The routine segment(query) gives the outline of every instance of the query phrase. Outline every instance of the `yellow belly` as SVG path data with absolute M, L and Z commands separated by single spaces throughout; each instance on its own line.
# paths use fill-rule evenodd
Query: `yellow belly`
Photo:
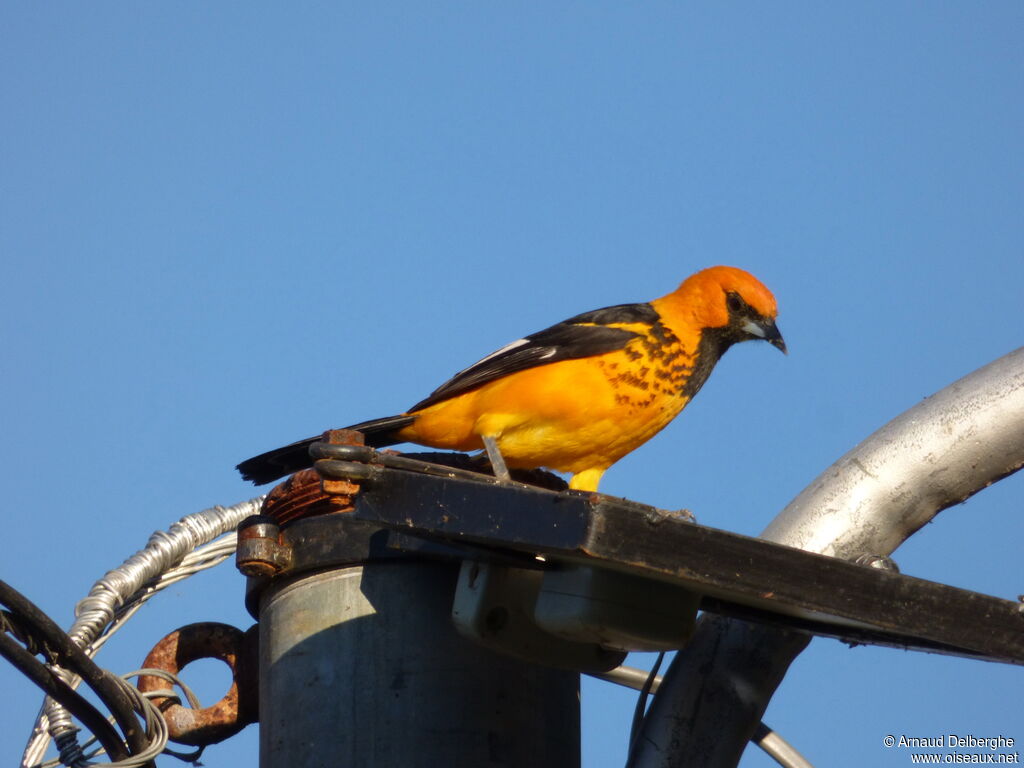
M 403 439 L 437 448 L 473 450 L 482 448 L 481 435 L 493 436 L 510 468 L 545 468 L 574 473 L 604 469 L 651 438 L 677 415 L 688 401 L 661 384 L 648 367 L 638 365 L 621 351 L 598 357 L 562 361 L 517 372 L 418 412 L 416 421 L 399 433 Z

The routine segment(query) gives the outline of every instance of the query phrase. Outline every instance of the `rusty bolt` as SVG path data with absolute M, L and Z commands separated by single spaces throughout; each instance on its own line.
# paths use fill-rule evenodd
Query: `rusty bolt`
M 255 515 L 242 522 L 238 530 L 238 544 L 236 554 L 236 566 L 245 576 L 273 576 L 286 568 L 291 560 L 289 550 L 280 543 L 280 529 L 273 519 L 262 515 Z
M 367 478 L 351 477 L 333 477 L 321 473 L 323 491 L 327 494 L 334 496 L 351 497 L 358 493 L 359 489 L 358 480 Z M 364 447 L 364 435 L 356 430 L 341 429 L 327 431 L 324 436 L 328 444 Z M 315 468 L 322 465 L 319 461 L 314 464 Z M 366 470 L 366 465 L 361 465 L 362 469 Z

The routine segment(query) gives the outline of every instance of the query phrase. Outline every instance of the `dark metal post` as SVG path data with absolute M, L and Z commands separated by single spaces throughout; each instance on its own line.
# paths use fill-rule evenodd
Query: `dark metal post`
M 304 573 L 292 578 L 275 578 L 262 592 L 259 603 L 260 647 L 260 765 L 264 768 L 335 766 L 389 768 L 515 766 L 550 768 L 579 765 L 579 679 L 576 673 L 535 666 L 491 652 L 459 636 L 453 627 L 450 610 L 458 572 L 457 564 L 407 559 Z

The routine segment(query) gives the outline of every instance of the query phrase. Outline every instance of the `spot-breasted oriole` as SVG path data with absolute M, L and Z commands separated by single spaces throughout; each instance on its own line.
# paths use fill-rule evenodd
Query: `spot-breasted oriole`
M 570 489 L 594 491 L 607 468 L 659 432 L 684 408 L 706 381 L 719 358 L 735 343 L 756 338 L 767 341 L 785 353 L 786 346 L 776 324 L 777 306 L 772 293 L 752 275 L 735 267 L 717 266 L 695 273 L 669 294 L 648 303 L 618 305 L 583 313 L 509 344 L 462 371 L 404 413 L 351 426 L 364 433 L 367 445 L 378 447 L 404 442 L 463 451 L 486 448 L 497 476 L 507 478 L 506 468 L 546 468 L 571 473 Z M 245 460 L 237 466 L 244 478 L 260 485 L 312 465 L 307 449 L 317 436 Z

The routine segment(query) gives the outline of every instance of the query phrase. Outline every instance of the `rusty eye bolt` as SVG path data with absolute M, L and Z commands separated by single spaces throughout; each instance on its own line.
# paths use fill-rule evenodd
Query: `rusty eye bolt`
M 210 706 L 196 710 L 178 703 L 167 697 L 156 697 L 153 701 L 163 714 L 169 728 L 170 740 L 192 746 L 204 746 L 222 741 L 241 731 L 247 725 L 257 721 L 257 651 L 258 633 L 255 625 L 245 632 L 229 625 L 213 622 L 202 622 L 184 626 L 168 634 L 154 646 L 144 661 L 143 667 L 161 669 L 177 675 L 191 662 L 207 658 L 220 659 L 232 670 L 232 684 L 224 697 Z M 144 693 L 167 689 L 170 683 L 154 676 L 141 676 L 138 681 L 138 689 Z

